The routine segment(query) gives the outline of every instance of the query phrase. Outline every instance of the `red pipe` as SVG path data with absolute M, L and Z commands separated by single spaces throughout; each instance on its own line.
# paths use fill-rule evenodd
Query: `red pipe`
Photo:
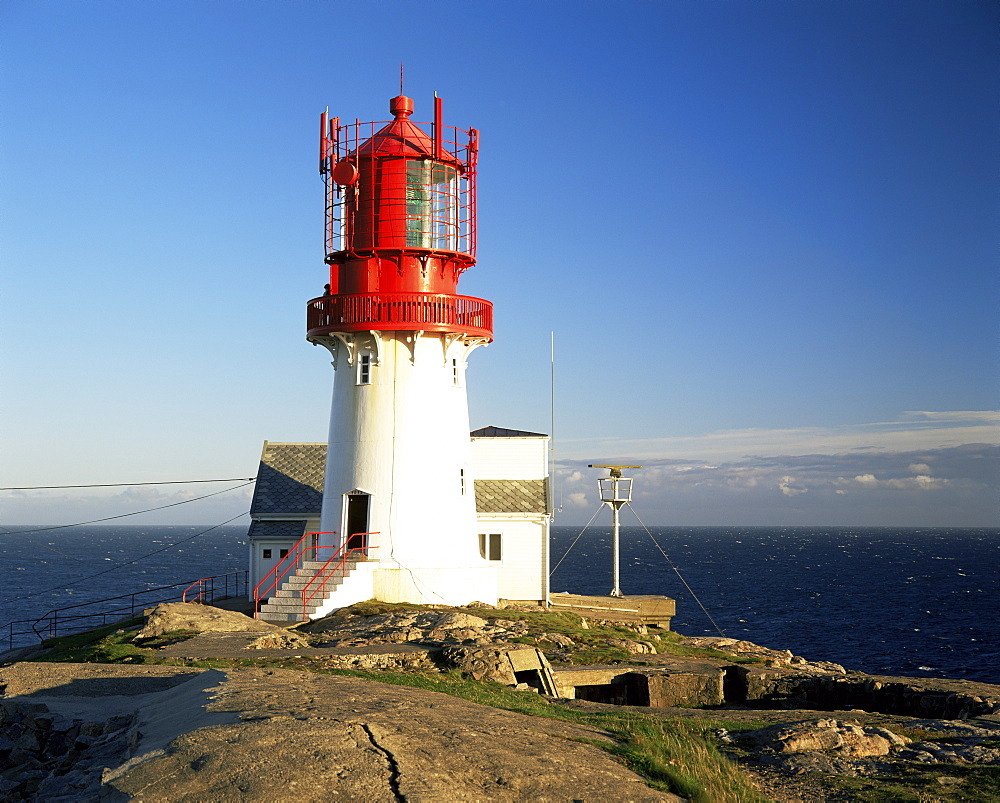
M 442 157 L 442 99 L 435 94 L 434 101 L 434 158 L 439 161 Z
M 319 173 L 327 173 L 327 160 L 329 149 L 328 133 L 329 129 L 328 112 L 321 113 L 320 128 L 320 144 Z

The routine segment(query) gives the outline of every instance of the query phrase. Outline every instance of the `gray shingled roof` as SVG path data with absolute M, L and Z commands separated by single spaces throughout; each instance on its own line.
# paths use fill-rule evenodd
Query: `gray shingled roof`
M 472 437 L 480 438 L 485 437 L 549 437 L 545 434 L 492 426 L 492 425 L 475 430 L 470 433 Z
M 252 517 L 281 516 L 302 519 L 320 516 L 327 445 L 323 443 L 274 443 L 266 442 L 258 473 L 250 512 Z M 547 483 L 545 479 L 523 480 L 475 480 L 476 507 L 478 513 L 547 513 Z M 271 522 L 299 527 L 297 535 L 302 535 L 302 521 Z M 266 522 L 254 522 L 249 535 L 259 535 L 253 528 Z M 277 535 L 277 531 L 268 530 L 266 535 Z
M 266 443 L 260 464 L 250 512 L 253 517 L 275 515 L 303 517 L 318 516 L 321 509 L 327 445 L 323 443 Z
M 248 534 L 252 538 L 301 538 L 305 532 L 306 520 L 288 521 L 258 521 L 252 521 Z
M 476 507 L 478 513 L 528 513 L 543 514 L 547 512 L 547 483 L 545 479 L 522 480 L 491 480 L 475 480 Z

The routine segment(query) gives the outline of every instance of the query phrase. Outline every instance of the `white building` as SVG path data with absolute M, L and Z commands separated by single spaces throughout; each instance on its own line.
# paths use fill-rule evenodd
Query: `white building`
M 477 513 L 475 529 L 468 532 L 469 546 L 479 566 L 496 574 L 496 596 L 501 599 L 545 603 L 548 599 L 548 542 L 550 514 L 548 480 L 548 437 L 541 434 L 487 426 L 471 433 L 472 464 L 470 471 Z M 296 555 L 291 553 L 297 543 L 308 548 L 321 543 L 320 539 L 302 537 L 319 532 L 328 444 L 264 442 L 251 511 L 252 523 L 249 532 L 249 564 L 252 587 L 261 584 L 284 558 L 286 567 Z M 385 588 L 379 579 L 382 557 L 372 548 L 362 561 L 353 566 L 350 588 L 347 581 L 305 615 L 314 617 L 367 598 L 397 600 L 397 588 Z M 266 599 L 279 594 L 279 586 L 267 591 L 272 579 L 261 588 Z M 407 568 L 397 555 L 392 562 L 393 573 Z M 434 492 L 433 477 L 428 477 L 425 486 L 429 496 Z

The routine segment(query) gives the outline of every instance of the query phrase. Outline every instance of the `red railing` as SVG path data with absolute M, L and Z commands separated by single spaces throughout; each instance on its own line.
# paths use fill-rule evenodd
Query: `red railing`
M 202 602 L 204 599 L 204 585 L 207 579 L 206 577 L 192 582 L 182 593 L 182 602 L 187 602 L 187 593 L 196 586 L 198 587 L 198 591 L 192 602 Z
M 252 594 L 255 606 L 255 619 L 260 612 L 261 602 L 270 597 L 271 593 L 279 588 L 286 578 L 300 567 L 308 552 L 314 553 L 321 549 L 333 549 L 331 545 L 306 544 L 308 538 L 326 534 L 334 535 L 336 531 L 314 533 L 306 533 L 254 588 Z M 303 620 L 307 619 L 306 608 L 308 604 L 317 594 L 324 592 L 330 580 L 337 576 L 338 569 L 346 572 L 346 563 L 352 558 L 365 557 L 368 550 L 378 547 L 366 546 L 346 548 L 346 544 L 338 548 L 334 553 L 317 571 L 302 590 L 301 594 L 303 603 Z M 378 535 L 377 532 L 351 534 L 351 539 L 360 537 L 367 541 L 367 536 Z M 312 592 L 307 594 L 311 586 L 321 578 L 322 582 Z
M 312 549 L 316 548 L 315 543 L 316 537 L 323 534 L 335 535 L 336 531 L 305 533 L 293 546 L 288 552 L 261 580 L 254 588 L 252 596 L 255 604 L 255 616 L 259 613 L 261 600 L 268 598 L 272 591 L 276 590 L 288 575 L 299 568 L 303 555 L 310 547 L 306 545 L 307 538 L 313 540 Z
M 307 302 L 307 335 L 370 330 L 456 332 L 492 339 L 493 319 L 491 302 L 476 297 L 426 293 L 360 293 L 319 297 Z
M 319 569 L 314 577 L 303 588 L 301 592 L 303 611 L 302 615 L 303 621 L 308 619 L 308 607 L 311 601 L 318 595 L 325 594 L 328 583 L 337 577 L 339 571 L 342 577 L 346 575 L 348 561 L 354 558 L 362 558 L 367 557 L 367 551 L 378 547 L 361 546 L 348 549 L 344 552 L 342 547 Z M 367 536 L 378 535 L 378 532 L 355 534 L 367 538 Z M 313 584 L 321 580 L 317 586 L 310 591 Z

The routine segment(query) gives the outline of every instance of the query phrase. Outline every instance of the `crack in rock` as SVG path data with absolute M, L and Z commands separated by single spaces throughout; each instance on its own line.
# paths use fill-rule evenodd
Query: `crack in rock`
M 375 736 L 370 728 L 367 724 L 360 723 L 361 727 L 367 735 L 370 742 L 374 749 L 383 754 L 389 769 L 389 777 L 388 781 L 389 787 L 395 798 L 400 803 L 406 803 L 406 797 L 401 793 L 399 785 L 400 775 L 399 766 L 392 752 L 379 744 Z

